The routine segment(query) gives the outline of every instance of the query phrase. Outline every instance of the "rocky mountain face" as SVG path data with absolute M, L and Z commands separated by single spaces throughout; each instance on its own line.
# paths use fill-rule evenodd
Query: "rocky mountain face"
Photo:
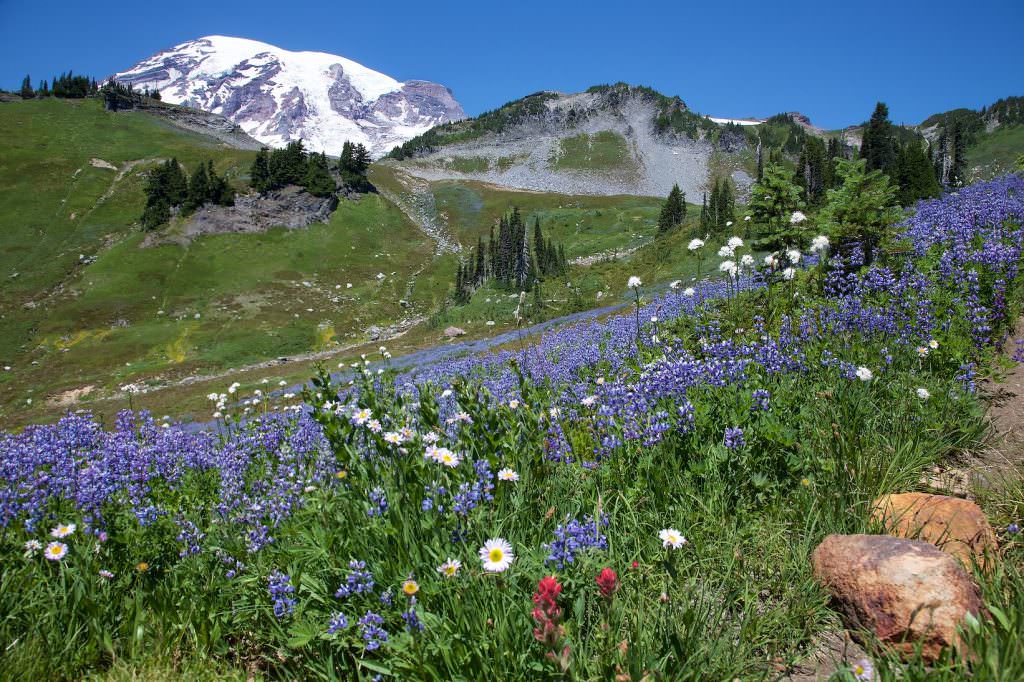
M 691 111 L 680 99 L 668 97 L 647 88 L 621 85 L 597 86 L 579 94 L 546 92 L 534 94 L 476 118 L 441 126 L 409 143 L 394 157 L 403 174 L 427 181 L 476 180 L 507 188 L 564 194 L 665 196 L 676 182 L 691 201 L 699 203 L 712 178 L 712 157 L 717 158 L 717 174 L 729 173 L 742 197 L 752 182 L 749 153 L 755 133 L 745 134 L 746 127 L 732 119 L 720 119 L 721 123 Z
M 159 90 L 163 101 L 188 106 L 224 116 L 260 142 L 273 146 L 283 146 L 291 140 L 302 139 L 310 150 L 339 154 L 345 140 L 363 143 L 375 157 L 439 124 L 465 118 L 464 110 L 445 86 L 425 81 L 401 82 L 342 57 L 318 52 L 292 52 L 258 41 L 220 36 L 210 36 L 183 43 L 146 59 L 127 70 L 116 74 L 111 78 L 139 89 Z

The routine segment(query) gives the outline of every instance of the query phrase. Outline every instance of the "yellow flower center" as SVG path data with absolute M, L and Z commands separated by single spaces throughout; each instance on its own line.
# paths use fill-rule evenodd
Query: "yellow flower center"
M 406 594 L 411 596 L 418 592 L 418 584 L 413 581 L 408 581 L 403 584 L 403 590 Z
M 446 575 L 451 576 L 455 575 L 455 570 L 456 572 L 455 566 L 451 565 L 445 567 L 444 571 Z
M 338 471 L 335 476 L 339 479 L 343 479 L 347 476 L 347 472 L 345 471 Z
M 504 553 L 502 549 L 497 547 L 490 550 L 488 555 L 489 559 L 493 563 L 497 563 L 501 561 L 504 557 Z
M 148 570 L 149 568 L 149 564 L 145 562 L 139 562 L 136 567 L 138 571 L 144 572 Z

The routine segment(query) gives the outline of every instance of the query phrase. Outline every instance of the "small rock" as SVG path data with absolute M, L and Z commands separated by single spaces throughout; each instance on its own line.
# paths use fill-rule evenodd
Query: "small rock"
M 855 638 L 868 631 L 903 655 L 912 655 L 919 644 L 925 660 L 936 661 L 944 648 L 960 644 L 957 632 L 968 612 L 977 616 L 982 610 L 980 590 L 958 561 L 929 543 L 884 535 L 829 535 L 812 553 L 814 576 L 829 593 L 846 626 Z
M 444 331 L 444 336 L 450 338 L 459 337 L 465 335 L 466 331 L 460 328 L 452 326 L 448 326 Z
M 875 501 L 871 514 L 871 520 L 881 525 L 888 534 L 898 537 L 918 539 L 928 542 L 959 559 L 968 567 L 975 561 L 984 570 L 996 556 L 998 547 L 995 534 L 983 512 L 974 502 L 949 496 L 920 493 L 905 493 L 884 496 Z

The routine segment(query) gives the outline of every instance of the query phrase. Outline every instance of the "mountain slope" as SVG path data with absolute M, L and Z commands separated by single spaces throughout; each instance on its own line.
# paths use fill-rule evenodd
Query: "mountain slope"
M 741 168 L 743 151 L 748 151 L 748 140 L 739 125 L 720 125 L 688 109 L 680 99 L 667 97 L 648 88 L 618 84 L 610 86 L 597 86 L 576 94 L 546 92 L 534 94 L 472 119 L 442 125 L 403 145 L 391 154 L 408 173 L 426 180 L 471 179 L 516 189 L 572 194 L 664 196 L 676 182 L 692 200 L 700 196 L 713 172 L 729 172 L 740 190 L 750 185 L 751 175 Z M 716 155 L 721 150 L 733 156 L 733 168 L 719 168 Z
M 318 52 L 293 52 L 253 40 L 221 36 L 207 36 L 178 45 L 144 60 L 112 78 L 136 87 L 160 90 L 163 100 L 220 114 L 240 125 L 248 134 L 269 145 L 282 146 L 288 141 L 302 138 L 312 150 L 338 154 L 345 139 L 365 144 L 376 157 L 438 124 L 464 117 L 464 111 L 445 86 L 425 81 L 401 82 L 340 56 Z

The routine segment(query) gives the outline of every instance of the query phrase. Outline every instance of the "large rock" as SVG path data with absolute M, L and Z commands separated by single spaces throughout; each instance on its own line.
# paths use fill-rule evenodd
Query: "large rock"
M 449 338 L 453 338 L 463 336 L 466 334 L 466 331 L 458 327 L 452 326 L 448 326 L 444 331 L 444 336 Z
M 995 557 L 998 548 L 995 534 L 983 512 L 974 502 L 958 498 L 921 493 L 903 493 L 883 496 L 874 502 L 870 520 L 881 525 L 888 534 L 899 537 L 923 540 L 956 557 L 969 567 L 975 561 L 981 568 L 987 568 Z
M 967 614 L 979 614 L 982 609 L 980 591 L 973 579 L 956 559 L 927 542 L 882 535 L 829 535 L 812 553 L 814 576 L 829 593 L 846 626 L 856 638 L 867 631 L 902 654 L 912 654 L 919 644 L 925 660 L 934 661 L 946 647 L 959 645 L 957 627 L 962 625 Z

